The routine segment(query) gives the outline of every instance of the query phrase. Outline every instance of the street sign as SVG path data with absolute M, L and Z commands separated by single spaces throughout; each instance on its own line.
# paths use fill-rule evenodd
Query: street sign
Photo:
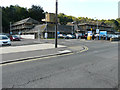
M 98 34 L 99 33 L 99 29 L 96 29 L 96 33 Z
M 45 33 L 45 37 L 47 40 L 48 35 L 49 34 Z
M 101 36 L 105 36 L 107 41 L 107 31 L 100 31 L 99 40 L 101 39 Z
M 107 31 L 100 31 L 100 35 L 103 35 L 107 36 Z

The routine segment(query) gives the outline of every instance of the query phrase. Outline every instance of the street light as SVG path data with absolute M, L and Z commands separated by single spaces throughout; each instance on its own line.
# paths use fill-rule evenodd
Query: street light
M 57 48 L 57 37 L 58 39 L 57 35 L 58 25 L 58 0 L 56 0 L 56 20 L 55 25 L 56 23 L 55 32 L 55 48 Z

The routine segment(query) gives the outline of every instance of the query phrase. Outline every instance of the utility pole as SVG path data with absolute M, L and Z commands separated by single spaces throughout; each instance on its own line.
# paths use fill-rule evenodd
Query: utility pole
M 48 36 L 47 29 L 47 20 L 46 22 L 46 35 L 47 33 L 46 40 Z
M 58 24 L 58 0 L 56 0 L 56 20 L 55 25 L 56 23 L 55 32 L 55 48 L 57 48 L 57 40 L 58 36 L 57 36 Z
M 46 36 L 47 34 L 46 38 L 46 40 L 48 36 L 47 31 L 47 14 L 45 15 L 46 27 Z
M 11 21 L 10 24 L 10 35 L 12 33 L 11 30 Z

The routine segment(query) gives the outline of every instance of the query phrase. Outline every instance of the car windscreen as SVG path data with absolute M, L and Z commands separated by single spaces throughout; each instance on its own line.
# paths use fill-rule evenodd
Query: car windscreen
M 5 36 L 1 36 L 0 39 L 1 40 L 5 40 L 9 38 Z

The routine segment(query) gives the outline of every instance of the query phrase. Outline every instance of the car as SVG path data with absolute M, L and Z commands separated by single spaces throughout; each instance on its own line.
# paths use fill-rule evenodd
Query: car
M 18 36 L 14 35 L 11 35 L 10 38 L 11 41 L 20 41 L 21 40 Z
M 11 42 L 9 38 L 5 35 L 0 35 L 0 46 L 7 46 L 5 45 L 11 46 Z
M 58 34 L 58 38 L 65 38 L 68 37 L 64 34 Z
M 79 40 L 81 38 L 83 34 L 82 33 L 78 33 L 77 35 L 76 33 L 76 36 Z
M 87 32 L 86 34 L 82 34 L 81 39 L 87 39 L 87 35 L 88 37 Z
M 67 39 L 75 39 L 76 37 L 74 35 L 70 34 L 68 34 L 66 38 Z
M 107 34 L 107 40 L 110 40 L 110 38 L 114 37 L 114 34 Z

